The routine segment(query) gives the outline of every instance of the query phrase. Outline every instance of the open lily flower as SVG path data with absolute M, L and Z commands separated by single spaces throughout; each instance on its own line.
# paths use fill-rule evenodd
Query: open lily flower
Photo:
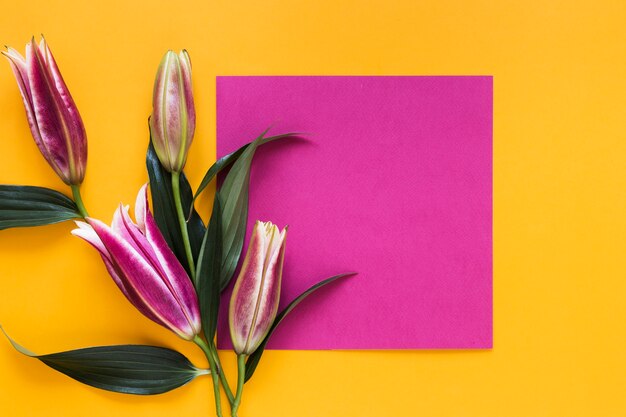
M 231 339 L 236 353 L 248 355 L 254 352 L 266 336 L 276 317 L 280 296 L 282 274 L 287 228 L 280 231 L 277 226 L 269 222 L 256 221 L 248 249 L 239 275 L 235 284 L 229 307 L 229 320 Z
M 85 129 L 79 112 L 63 79 L 48 45 L 43 38 L 38 45 L 33 38 L 26 46 L 25 58 L 16 50 L 9 47 L 6 52 L 2 52 L 9 60 L 21 93 L 32 135 L 43 156 L 61 179 L 68 185 L 79 185 L 83 180 L 85 174 L 87 155 L 87 143 Z
M 191 340 L 201 332 L 201 322 L 197 296 L 190 279 L 182 266 L 165 242 L 148 207 L 147 196 L 147 185 L 143 185 L 138 195 L 135 210 L 136 224 L 132 221 L 128 213 L 128 207 L 121 206 L 116 210 L 111 227 L 94 218 L 88 218 L 86 222 L 77 222 L 78 228 L 71 233 L 84 239 L 98 250 L 110 274 L 120 289 L 132 304 L 148 318 L 178 334 L 182 339 Z

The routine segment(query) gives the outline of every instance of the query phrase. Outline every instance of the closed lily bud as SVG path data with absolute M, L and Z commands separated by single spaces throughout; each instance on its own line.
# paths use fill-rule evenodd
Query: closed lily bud
M 135 210 L 136 224 L 132 221 L 128 213 L 128 207 L 121 206 L 116 210 L 111 227 L 96 219 L 88 218 L 86 222 L 77 222 L 78 228 L 71 233 L 82 238 L 99 251 L 109 273 L 117 285 L 130 302 L 144 315 L 155 322 L 171 330 L 184 339 L 191 340 L 201 332 L 201 321 L 197 296 L 191 281 L 183 267 L 172 252 L 161 234 L 151 213 L 148 208 L 147 195 L 147 185 L 144 185 L 138 195 Z
M 276 316 L 279 302 L 287 229 L 279 230 L 277 226 L 269 222 L 263 222 L 257 221 L 254 227 L 248 249 L 240 272 L 235 284 L 229 307 L 229 323 L 232 342 L 236 353 L 248 355 L 255 351 L 268 333 Z
M 193 139 L 195 128 L 195 111 L 192 91 L 191 70 L 191 63 L 187 51 L 183 50 L 179 54 L 169 51 L 163 57 L 156 75 L 153 93 L 153 110 L 150 119 L 150 128 L 152 140 L 156 153 L 163 167 L 170 172 L 181 172 L 185 164 L 188 151 Z
M 87 157 L 87 143 L 85 129 L 77 108 L 58 68 L 50 49 L 43 38 L 38 45 L 33 38 L 26 46 L 25 58 L 14 49 L 9 47 L 3 54 L 8 58 L 18 84 L 23 100 L 32 135 L 43 156 L 61 179 L 68 185 L 79 185 L 84 179 Z

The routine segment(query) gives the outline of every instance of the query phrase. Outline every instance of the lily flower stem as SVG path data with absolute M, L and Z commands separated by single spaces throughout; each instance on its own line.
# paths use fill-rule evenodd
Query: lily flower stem
M 231 390 L 227 380 L 224 372 L 222 372 L 222 367 L 221 363 L 215 344 L 211 342 L 209 344 L 209 348 L 213 356 L 213 358 L 217 367 L 219 378 L 221 382 L 230 404 L 232 405 L 234 401 L 234 396 Z
M 211 351 L 209 347 L 204 340 L 197 335 L 193 340 L 204 352 L 210 365 L 215 400 L 216 412 L 217 417 L 223 417 L 222 412 L 221 404 L 220 387 L 220 381 L 218 375 L 222 371 L 217 368 Z
M 71 185 L 72 194 L 75 202 L 80 213 L 83 218 L 84 218 L 88 217 L 88 213 L 84 205 L 80 191 L 80 186 L 78 185 Z
M 233 404 L 231 408 L 231 413 L 232 417 L 237 417 L 237 414 L 239 406 L 240 405 L 242 396 L 245 376 L 245 364 L 246 354 L 240 354 L 237 356 L 238 374 L 238 378 L 237 389 L 235 397 Z
M 185 215 L 183 211 L 180 192 L 180 172 L 172 172 L 171 176 L 173 193 L 176 209 L 186 254 L 187 259 L 192 280 L 195 282 L 195 266 L 190 243 L 186 220 Z

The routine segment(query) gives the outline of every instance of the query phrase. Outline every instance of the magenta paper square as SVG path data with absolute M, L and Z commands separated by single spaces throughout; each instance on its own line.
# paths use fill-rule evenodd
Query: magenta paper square
M 281 297 L 283 306 L 315 282 L 341 272 L 358 271 L 358 275 L 319 291 L 290 314 L 274 335 L 267 347 L 275 349 L 391 349 L 488 348 L 492 347 L 492 77 L 488 76 L 230 76 L 217 78 L 217 148 L 219 157 L 232 152 L 272 125 L 271 133 L 304 132 L 307 139 L 282 141 L 262 146 L 255 157 L 252 170 L 248 235 L 256 218 L 289 227 Z M 231 346 L 226 320 L 218 328 L 221 347 Z

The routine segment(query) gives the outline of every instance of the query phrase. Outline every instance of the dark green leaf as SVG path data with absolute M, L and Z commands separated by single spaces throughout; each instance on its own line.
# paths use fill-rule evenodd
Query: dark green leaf
M 213 212 L 203 242 L 200 256 L 198 262 L 198 267 L 196 279 L 196 285 L 201 312 L 203 330 L 207 341 L 212 342 L 214 339 L 216 330 L 220 299 L 220 281 L 222 241 L 221 224 L 221 207 L 218 193 L 214 199 Z
M 177 215 L 172 189 L 171 174 L 162 167 L 151 142 L 147 154 L 146 162 L 149 176 L 152 201 L 152 210 L 158 226 L 169 246 L 188 273 L 190 272 Z M 193 212 L 187 223 L 189 237 L 194 260 L 198 258 L 205 232 L 205 228 L 201 218 L 192 206 L 193 197 L 191 188 L 184 174 L 181 172 L 180 179 L 181 200 L 184 213 Z
M 199 375 L 207 374 L 208 371 L 195 368 L 191 362 L 183 355 L 173 350 L 160 347 L 140 345 L 125 345 L 94 347 L 44 355 L 37 355 L 16 343 L 5 333 L 14 347 L 23 354 L 38 359 L 48 366 L 84 384 L 110 391 L 129 394 L 147 395 L 164 393 L 184 385 Z
M 245 381 L 247 382 L 251 378 L 254 373 L 269 339 L 277 327 L 285 317 L 289 313 L 301 302 L 311 294 L 320 288 L 339 279 L 355 275 L 357 273 L 346 273 L 337 275 L 324 280 L 312 286 L 295 299 L 283 310 L 276 317 L 267 335 L 259 346 L 248 358 L 246 362 L 245 375 Z
M 209 169 L 202 180 L 194 196 L 194 201 L 204 190 L 218 173 L 236 161 L 251 143 L 248 143 L 234 152 L 223 157 L 216 161 Z M 264 138 L 260 141 L 259 145 L 267 143 L 278 139 L 297 136 L 297 133 L 288 133 Z
M 72 199 L 57 191 L 41 187 L 29 186 L 0 185 L 0 230 L 15 227 L 37 226 L 51 224 L 82 217 Z

